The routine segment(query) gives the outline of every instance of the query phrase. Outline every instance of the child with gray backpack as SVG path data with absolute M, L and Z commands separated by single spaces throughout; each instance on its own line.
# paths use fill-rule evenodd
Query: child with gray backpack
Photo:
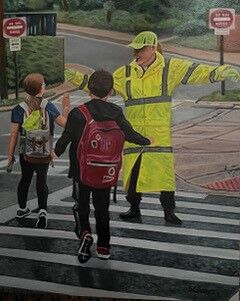
M 51 158 L 52 145 L 54 132 L 54 122 L 63 127 L 65 126 L 66 120 L 70 105 L 70 101 L 69 97 L 64 97 L 62 105 L 65 113 L 62 116 L 55 105 L 42 98 L 45 91 L 45 85 L 43 75 L 37 74 L 29 74 L 25 79 L 23 83 L 24 90 L 27 94 L 26 100 L 18 105 L 12 110 L 10 135 L 8 147 L 8 166 L 13 162 L 15 149 L 20 135 L 19 148 L 19 158 L 21 169 L 21 178 L 17 190 L 17 194 L 19 207 L 16 216 L 19 220 L 30 214 L 30 210 L 27 206 L 27 200 L 28 192 L 34 172 L 36 172 L 36 190 L 38 199 L 39 215 L 36 225 L 37 228 L 47 228 L 47 201 L 48 195 L 47 174 Z

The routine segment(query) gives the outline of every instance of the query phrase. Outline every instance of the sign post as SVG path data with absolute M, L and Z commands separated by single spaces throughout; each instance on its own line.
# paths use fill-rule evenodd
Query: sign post
M 224 35 L 229 35 L 230 29 L 234 29 L 235 27 L 235 11 L 234 9 L 224 8 L 209 9 L 209 25 L 210 29 L 214 29 L 215 36 L 216 35 L 220 35 L 220 65 L 224 65 Z M 221 81 L 221 94 L 225 96 L 225 81 Z
M 10 51 L 13 52 L 13 56 L 15 71 L 15 89 L 16 99 L 18 99 L 19 95 L 19 78 L 18 57 L 18 53 L 21 49 L 21 37 L 26 36 L 26 18 L 21 17 L 21 18 L 16 17 L 14 18 L 8 18 L 3 20 L 3 34 L 5 38 L 9 38 L 9 41 Z
M 4 16 L 3 5 L 3 1 L 0 1 L 0 99 L 7 99 L 8 97 L 7 79 L 6 66 L 6 57 L 5 40 L 3 36 L 3 20 Z

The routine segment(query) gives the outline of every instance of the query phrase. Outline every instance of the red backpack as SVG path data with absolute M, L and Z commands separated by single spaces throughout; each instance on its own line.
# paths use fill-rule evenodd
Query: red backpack
M 122 160 L 122 151 L 125 138 L 123 133 L 118 126 L 115 121 L 95 121 L 92 117 L 86 105 L 82 105 L 77 108 L 82 112 L 86 119 L 86 124 L 77 148 L 77 155 L 80 171 L 80 180 L 86 185 L 96 188 L 108 188 L 117 184 L 119 172 L 121 168 Z

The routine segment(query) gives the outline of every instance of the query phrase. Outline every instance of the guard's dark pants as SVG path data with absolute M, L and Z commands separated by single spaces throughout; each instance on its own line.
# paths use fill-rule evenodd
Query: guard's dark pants
M 132 170 L 129 187 L 128 189 L 127 196 L 126 198 L 133 208 L 134 207 L 138 207 L 141 201 L 142 197 L 142 193 L 140 193 L 136 192 L 136 186 L 140 167 L 141 161 L 141 156 L 139 156 Z M 160 194 L 160 201 L 164 211 L 170 211 L 174 209 L 175 207 L 174 191 L 161 191 Z
M 38 205 L 39 209 L 43 209 L 47 210 L 48 189 L 47 182 L 47 174 L 49 166 L 49 163 L 39 163 L 41 164 L 31 163 L 24 160 L 23 155 L 20 155 L 20 162 L 21 170 L 22 174 L 20 182 L 19 182 L 17 191 L 19 207 L 22 209 L 26 207 L 28 193 L 29 187 L 31 183 L 33 176 L 35 170 L 36 174 L 36 189 L 38 200 Z
M 93 205 L 95 210 L 94 213 L 96 221 L 96 231 L 98 239 L 97 240 L 97 246 L 106 247 L 110 247 L 110 235 L 109 216 L 110 194 L 110 188 L 102 189 L 98 189 L 87 186 L 80 182 L 78 184 L 78 192 L 73 191 L 73 196 L 78 202 L 78 209 L 80 228 L 80 233 L 87 231 L 91 234 L 91 229 L 89 221 L 90 207 L 90 195 L 92 192 Z

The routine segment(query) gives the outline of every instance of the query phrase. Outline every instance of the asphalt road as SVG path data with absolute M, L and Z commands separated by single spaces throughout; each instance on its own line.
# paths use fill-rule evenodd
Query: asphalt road
M 84 65 L 90 67 L 94 69 L 100 69 L 102 68 L 112 72 L 117 68 L 122 65 L 126 64 L 132 60 L 132 50 L 123 45 L 106 41 L 102 41 L 90 38 L 77 36 L 78 35 L 65 35 L 65 59 L 67 63 L 76 63 Z M 203 95 L 207 95 L 214 91 L 220 90 L 220 83 L 215 83 L 206 85 L 182 86 L 177 89 L 174 95 L 174 100 L 196 100 Z M 235 83 L 228 81 L 226 83 L 226 89 L 239 89 L 239 83 Z M 194 60 L 193 62 L 204 63 L 198 60 Z M 166 57 L 170 57 L 167 54 Z

